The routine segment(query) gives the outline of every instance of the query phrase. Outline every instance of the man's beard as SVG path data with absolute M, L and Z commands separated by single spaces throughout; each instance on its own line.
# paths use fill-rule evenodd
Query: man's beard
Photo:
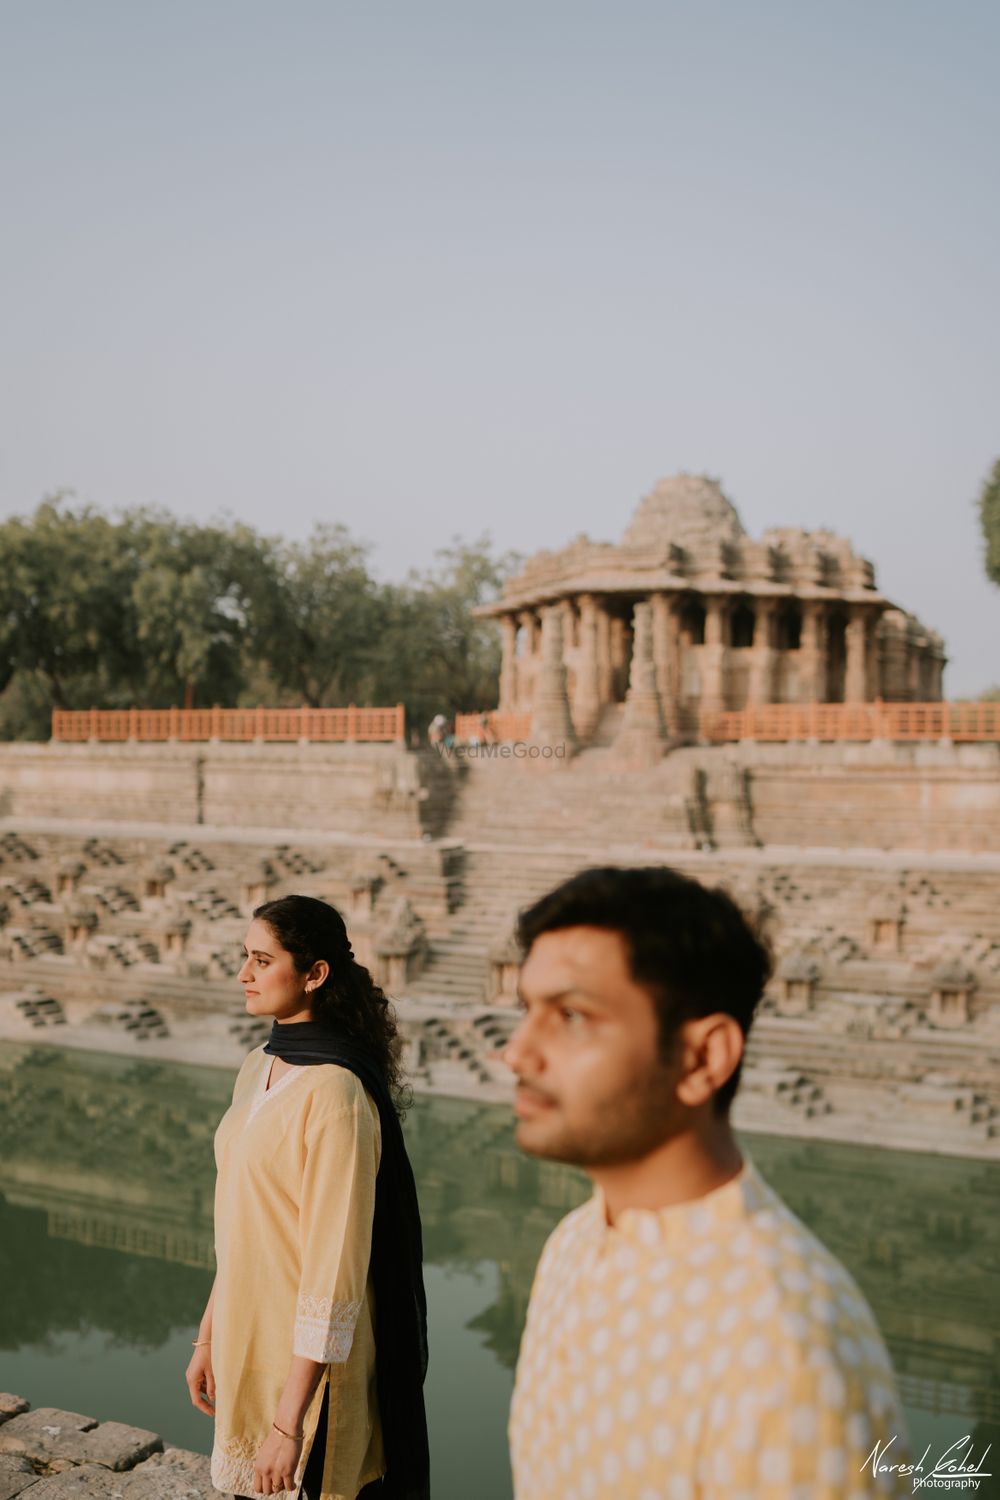
M 519 1120 L 515 1134 L 518 1145 L 528 1154 L 585 1168 L 618 1166 L 643 1159 L 678 1130 L 677 1107 L 673 1094 L 674 1077 L 659 1065 L 626 1092 L 611 1099 L 596 1102 L 589 1121 L 567 1122 L 556 1103 L 535 1119 Z

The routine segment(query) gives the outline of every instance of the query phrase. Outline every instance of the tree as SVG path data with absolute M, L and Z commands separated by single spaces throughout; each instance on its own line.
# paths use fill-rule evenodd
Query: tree
M 253 592 L 250 648 L 257 659 L 266 663 L 273 682 L 291 692 L 297 701 L 315 707 L 362 702 L 369 650 L 379 628 L 377 592 L 366 566 L 367 548 L 355 542 L 341 524 L 320 524 L 305 544 L 271 541 L 267 585 Z
M 30 718 L 45 704 L 45 718 L 51 706 L 68 707 L 115 701 L 118 684 L 136 677 L 139 665 L 130 602 L 133 568 L 117 524 L 88 507 L 73 510 L 64 494 L 45 499 L 30 519 L 13 518 L 0 525 L 0 689 L 7 689 L 19 678 L 21 704 L 34 703 Z
M 500 655 L 495 624 L 473 618 L 471 608 L 495 596 L 504 576 L 519 561 L 513 553 L 494 557 L 488 536 L 469 544 L 456 537 L 427 572 L 413 572 L 400 584 L 376 585 L 367 568 L 367 551 L 340 524 L 319 525 L 304 544 L 266 537 L 228 518 L 200 526 L 157 510 L 134 508 L 109 518 L 62 495 L 45 500 L 32 516 L 0 523 L 0 734 L 10 737 L 46 738 L 52 708 L 241 704 L 265 701 L 316 706 L 404 702 L 412 722 L 426 722 L 434 713 L 486 707 L 495 700 Z
M 133 700 L 150 705 L 234 703 L 244 681 L 244 656 L 256 597 L 269 597 L 276 585 L 269 546 L 251 529 L 240 524 L 216 522 L 206 527 L 179 521 L 165 513 L 141 510 L 127 513 L 122 523 L 135 564 L 131 602 L 144 674 L 143 688 Z
M 985 543 L 984 565 L 988 578 L 994 583 L 1000 586 L 1000 459 L 998 459 L 984 482 L 979 499 L 979 516 Z
M 473 617 L 472 608 L 495 597 L 504 577 L 514 569 L 520 560 L 514 552 L 494 556 L 488 535 L 468 544 L 454 537 L 450 546 L 436 552 L 437 564 L 426 572 L 412 571 L 402 584 L 385 586 L 380 599 L 381 631 L 372 644 L 369 689 L 373 701 L 404 702 L 410 722 L 423 726 L 437 712 L 469 711 L 495 704 L 500 664 L 499 634 L 494 622 Z
M 0 731 L 9 736 L 45 737 L 52 708 L 164 706 L 183 701 L 233 702 L 241 684 L 252 588 L 268 565 L 264 542 L 248 528 L 224 522 L 202 527 L 153 510 L 132 509 L 113 520 L 62 495 L 45 500 L 30 518 L 13 518 L 0 526 Z

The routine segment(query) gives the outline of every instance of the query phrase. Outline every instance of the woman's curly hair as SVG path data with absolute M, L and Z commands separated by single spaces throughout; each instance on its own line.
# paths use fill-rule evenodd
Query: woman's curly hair
M 355 960 L 343 917 L 335 907 L 317 898 L 291 894 L 268 901 L 253 910 L 253 917 L 265 923 L 292 958 L 298 972 L 306 973 L 321 959 L 329 965 L 328 978 L 310 996 L 315 1023 L 334 1025 L 369 1051 L 384 1075 L 398 1113 L 401 1117 L 410 1101 L 401 1070 L 401 1044 L 394 1007 L 367 969 Z

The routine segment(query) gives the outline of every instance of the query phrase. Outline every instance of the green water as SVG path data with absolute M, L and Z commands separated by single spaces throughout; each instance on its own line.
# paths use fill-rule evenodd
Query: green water
M 209 1452 L 213 1425 L 192 1407 L 182 1377 L 212 1280 L 213 1133 L 230 1097 L 233 1073 L 6 1043 L 0 1055 L 0 1387 L 45 1404 L 154 1429 L 170 1444 Z M 744 1141 L 759 1167 L 792 1207 L 852 1270 L 875 1309 L 899 1374 L 914 1444 L 946 1444 L 970 1432 L 977 1451 L 1000 1438 L 1000 1239 L 1000 1168 L 992 1164 L 756 1136 Z M 519 1337 L 537 1254 L 554 1224 L 589 1193 L 585 1178 L 569 1168 L 531 1161 L 516 1150 L 507 1109 L 443 1099 L 419 1099 L 407 1119 L 406 1134 L 421 1194 L 430 1316 L 431 1360 L 427 1391 L 436 1500 L 501 1500 L 511 1494 L 504 1425 Z

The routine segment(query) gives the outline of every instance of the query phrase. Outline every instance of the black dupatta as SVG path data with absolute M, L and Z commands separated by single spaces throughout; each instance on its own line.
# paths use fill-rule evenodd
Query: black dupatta
M 309 1022 L 281 1024 L 275 1019 L 264 1052 L 294 1065 L 336 1064 L 355 1073 L 378 1107 L 381 1130 L 381 1154 L 376 1183 L 370 1266 L 376 1305 L 376 1376 L 386 1469 L 380 1492 L 388 1500 L 429 1500 L 429 1452 L 423 1389 L 428 1360 L 426 1302 L 422 1271 L 422 1232 L 415 1183 L 399 1120 L 384 1076 L 367 1048 L 328 1025 Z

